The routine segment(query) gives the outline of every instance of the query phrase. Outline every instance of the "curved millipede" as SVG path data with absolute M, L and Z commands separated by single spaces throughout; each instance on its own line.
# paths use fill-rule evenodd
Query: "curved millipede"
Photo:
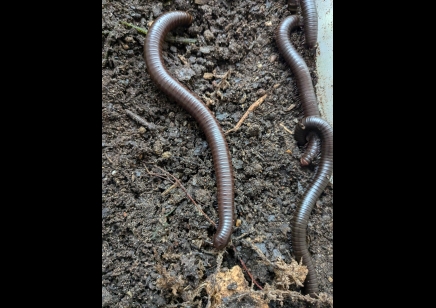
M 291 225 L 291 241 L 293 250 L 295 257 L 298 262 L 303 258 L 303 264 L 307 266 L 308 272 L 304 285 L 304 292 L 312 296 L 318 292 L 318 281 L 314 265 L 311 259 L 306 242 L 306 231 L 310 214 L 317 200 L 327 185 L 333 170 L 333 131 L 330 125 L 324 120 L 315 116 L 310 116 L 303 119 L 296 127 L 294 137 L 298 142 L 303 144 L 306 142 L 307 136 L 310 132 L 315 132 L 321 138 L 321 158 L 313 180 L 301 200 L 294 215 Z
M 317 134 L 313 132 L 311 132 L 307 135 L 306 140 L 307 138 L 307 144 L 305 152 L 302 155 L 300 159 L 300 164 L 303 166 L 308 166 L 312 161 L 318 154 L 320 149 L 320 140 Z M 297 142 L 301 146 L 305 144 L 303 143 Z
M 316 6 L 314 0 L 300 0 L 300 3 L 302 12 L 304 27 L 304 31 L 306 40 L 306 44 L 308 48 L 312 48 L 316 45 L 317 41 L 318 27 L 318 16 Z
M 158 88 L 188 112 L 199 124 L 206 136 L 207 141 L 211 149 L 217 185 L 217 195 L 219 218 L 219 223 L 213 239 L 214 248 L 220 249 L 224 248 L 230 240 L 233 226 L 234 216 L 234 188 L 233 171 L 227 144 L 222 130 L 218 122 L 214 116 L 197 95 L 189 90 L 182 84 L 171 76 L 163 64 L 162 51 L 162 45 L 167 34 L 171 30 L 179 26 L 186 26 L 192 23 L 193 17 L 188 13 L 181 11 L 172 11 L 164 14 L 158 17 L 153 23 L 148 31 L 144 44 L 144 56 L 148 72 L 151 78 Z
M 302 105 L 304 117 L 313 116 L 320 116 L 317 100 L 309 70 L 304 60 L 292 44 L 289 35 L 292 30 L 299 25 L 299 18 L 296 14 L 285 18 L 279 25 L 275 35 L 278 48 L 296 77 Z M 307 166 L 316 157 L 319 152 L 319 137 L 315 134 L 311 134 L 305 151 L 300 160 L 302 166 Z

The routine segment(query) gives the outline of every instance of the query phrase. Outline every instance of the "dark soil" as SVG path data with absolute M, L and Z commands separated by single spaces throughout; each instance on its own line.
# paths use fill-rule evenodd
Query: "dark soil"
M 144 35 L 122 24 L 123 21 L 147 29 L 152 21 L 163 13 L 175 10 L 188 11 L 195 19 L 189 28 L 180 27 L 171 33 L 178 38 L 197 38 L 197 44 L 165 43 L 163 55 L 167 69 L 196 94 L 211 100 L 210 108 L 225 131 L 232 129 L 250 105 L 276 84 L 280 84 L 246 120 L 239 130 L 226 136 L 234 168 L 236 217 L 242 224 L 234 230 L 233 238 L 249 232 L 243 239 L 251 239 L 271 261 L 280 256 L 288 264 L 292 256 L 289 243 L 289 225 L 301 197 L 314 173 L 314 167 L 302 168 L 299 163 L 301 152 L 293 138 L 280 124 L 293 131 L 302 114 L 295 78 L 278 52 L 273 33 L 281 20 L 290 14 L 298 14 L 286 1 L 250 0 L 236 1 L 202 0 L 203 5 L 186 0 L 154 1 L 123 0 L 117 1 L 102 0 L 102 304 L 108 307 L 182 307 L 187 300 L 182 290 L 194 290 L 217 270 L 217 253 L 209 243 L 215 231 L 213 227 L 196 209 L 181 188 L 175 188 L 162 195 L 172 185 L 171 181 L 147 174 L 146 167 L 157 173 L 162 173 L 156 166 L 161 167 L 179 179 L 196 201 L 204 205 L 203 211 L 214 221 L 218 220 L 216 205 L 216 187 L 212 158 L 204 135 L 193 118 L 157 89 L 146 70 L 143 54 Z M 333 186 L 328 185 L 312 212 L 308 228 L 309 249 L 316 265 L 320 291 L 333 297 Z M 256 252 L 239 239 L 232 242 L 249 270 L 260 285 L 273 284 L 274 271 L 263 263 Z M 292 32 L 291 39 L 311 70 L 314 84 L 316 85 L 315 54 L 304 47 L 303 28 Z M 175 292 L 156 283 L 162 272 L 162 267 L 173 277 L 180 277 L 184 285 Z M 241 264 L 230 246 L 223 256 L 222 269 Z M 129 110 L 156 126 L 143 128 L 125 113 Z M 283 307 L 307 307 L 305 300 L 286 298 Z M 228 86 L 216 91 L 220 76 L 229 71 Z M 200 304 L 192 307 L 207 307 L 207 294 L 204 290 L 195 298 Z M 203 75 L 215 71 L 215 77 L 206 80 Z M 280 307 L 280 301 L 270 301 L 269 307 Z M 246 280 L 251 284 L 251 278 L 245 273 Z M 300 290 L 293 284 L 292 291 Z

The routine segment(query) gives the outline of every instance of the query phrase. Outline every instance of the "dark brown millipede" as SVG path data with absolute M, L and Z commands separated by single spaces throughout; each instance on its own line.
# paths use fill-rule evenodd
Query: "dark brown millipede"
M 213 239 L 214 248 L 220 249 L 224 248 L 230 240 L 232 232 L 234 217 L 234 186 L 233 171 L 228 146 L 221 128 L 215 117 L 197 95 L 189 90 L 182 84 L 171 76 L 164 65 L 162 55 L 162 45 L 167 34 L 171 30 L 179 26 L 186 26 L 192 23 L 193 17 L 188 13 L 181 11 L 174 11 L 163 14 L 155 20 L 149 29 L 144 44 L 144 56 L 148 72 L 151 78 L 158 88 L 183 108 L 198 122 L 200 127 L 205 134 L 208 144 L 211 149 L 218 191 L 217 195 L 219 218 L 219 223 Z
M 318 18 L 316 6 L 314 0 L 300 0 L 303 19 L 304 27 L 304 31 L 306 40 L 306 44 L 308 48 L 314 48 L 317 42 L 318 26 Z
M 289 35 L 292 30 L 299 25 L 299 18 L 296 14 L 285 18 L 279 25 L 275 33 L 277 46 L 283 56 L 290 67 L 296 78 L 304 115 L 304 117 L 313 116 L 320 116 L 317 100 L 310 73 L 305 61 L 292 44 Z M 311 134 L 310 138 L 305 151 L 300 160 L 302 166 L 307 166 L 316 157 L 319 152 L 319 137 L 315 134 Z
M 324 120 L 315 116 L 310 116 L 303 119 L 296 128 L 294 136 L 298 143 L 305 144 L 309 132 L 315 132 L 321 138 L 321 158 L 313 179 L 303 196 L 298 206 L 291 224 L 291 241 L 295 257 L 299 261 L 303 258 L 303 264 L 307 266 L 308 272 L 304 285 L 304 292 L 313 296 L 318 292 L 318 281 L 314 265 L 311 259 L 306 242 L 306 231 L 310 214 L 317 200 L 327 185 L 332 174 L 333 170 L 333 131 L 330 125 Z

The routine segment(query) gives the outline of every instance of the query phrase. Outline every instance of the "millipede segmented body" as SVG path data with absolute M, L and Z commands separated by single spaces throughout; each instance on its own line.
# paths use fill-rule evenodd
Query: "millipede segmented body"
M 224 248 L 229 241 L 232 233 L 234 218 L 234 186 L 233 171 L 228 146 L 221 128 L 215 117 L 198 96 L 170 75 L 164 65 L 162 55 L 162 46 L 165 37 L 169 31 L 179 26 L 187 26 L 192 23 L 193 17 L 188 13 L 181 11 L 174 11 L 163 14 L 155 20 L 148 31 L 144 44 L 144 56 L 148 72 L 151 78 L 158 88 L 183 108 L 196 120 L 206 136 L 207 142 L 211 149 L 218 191 L 217 195 L 219 218 L 219 222 L 217 230 L 213 238 L 213 243 L 215 248 L 220 249 Z
M 285 18 L 279 25 L 276 31 L 276 42 L 279 50 L 290 67 L 296 78 L 303 110 L 304 117 L 313 116 L 320 116 L 317 100 L 310 73 L 308 68 L 303 58 L 292 44 L 289 35 L 292 30 L 299 25 L 299 18 L 296 14 Z M 300 160 L 302 166 L 307 166 L 316 157 L 319 152 L 319 137 L 315 134 L 311 134 L 305 151 Z
M 318 16 L 316 6 L 314 0 L 300 0 L 300 3 L 302 12 L 304 27 L 304 31 L 306 40 L 306 44 L 308 48 L 312 48 L 316 46 L 317 42 L 318 26 Z
M 304 144 L 309 133 L 314 132 L 320 137 L 321 147 L 321 158 L 314 177 L 302 198 L 295 212 L 291 225 L 291 242 L 294 255 L 297 261 L 303 260 L 303 264 L 307 266 L 308 272 L 304 285 L 304 292 L 313 296 L 316 293 L 318 293 L 318 281 L 314 265 L 309 253 L 306 241 L 306 231 L 310 214 L 317 200 L 328 184 L 333 171 L 333 131 L 330 125 L 323 119 L 315 116 L 311 116 L 305 118 L 297 125 L 294 136 L 297 142 Z

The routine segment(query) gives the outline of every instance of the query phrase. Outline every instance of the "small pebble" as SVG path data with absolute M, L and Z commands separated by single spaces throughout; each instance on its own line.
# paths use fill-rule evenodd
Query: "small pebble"
M 196 61 L 196 57 L 192 56 L 189 58 L 189 62 L 192 64 L 194 64 Z
M 167 159 L 171 157 L 172 155 L 172 153 L 170 152 L 164 152 L 163 154 L 162 152 L 162 157 L 165 159 Z
M 141 126 L 138 130 L 140 134 L 144 134 L 146 131 L 146 129 L 145 128 Z
M 205 30 L 203 34 L 206 40 L 208 41 L 212 41 L 214 38 L 214 37 L 213 33 L 209 30 L 207 30 L 209 29 Z
M 216 116 L 215 114 L 216 119 L 220 121 L 226 119 L 224 118 L 228 117 L 228 114 L 226 113 L 216 112 Z
M 157 4 L 152 7 L 152 11 L 155 18 L 162 14 L 162 10 L 163 6 L 162 3 L 159 3 Z
M 232 159 L 232 163 L 235 168 L 236 169 L 238 170 L 243 168 L 243 162 L 240 160 L 235 159 L 234 162 Z
M 257 96 L 260 96 L 258 97 L 265 95 L 266 91 L 262 88 L 260 89 L 256 92 Z
M 211 46 L 202 46 L 204 47 L 200 47 L 199 49 L 201 53 L 205 54 L 209 54 L 214 48 Z
M 158 141 L 156 141 L 153 146 L 153 149 L 155 153 L 159 155 L 163 153 L 162 146 L 160 142 Z
M 196 74 L 195 71 L 188 67 L 181 67 L 183 68 L 176 69 L 175 72 L 177 79 L 181 81 L 187 81 L 191 79 Z
M 204 73 L 203 78 L 206 79 L 212 79 L 214 77 L 213 73 Z

